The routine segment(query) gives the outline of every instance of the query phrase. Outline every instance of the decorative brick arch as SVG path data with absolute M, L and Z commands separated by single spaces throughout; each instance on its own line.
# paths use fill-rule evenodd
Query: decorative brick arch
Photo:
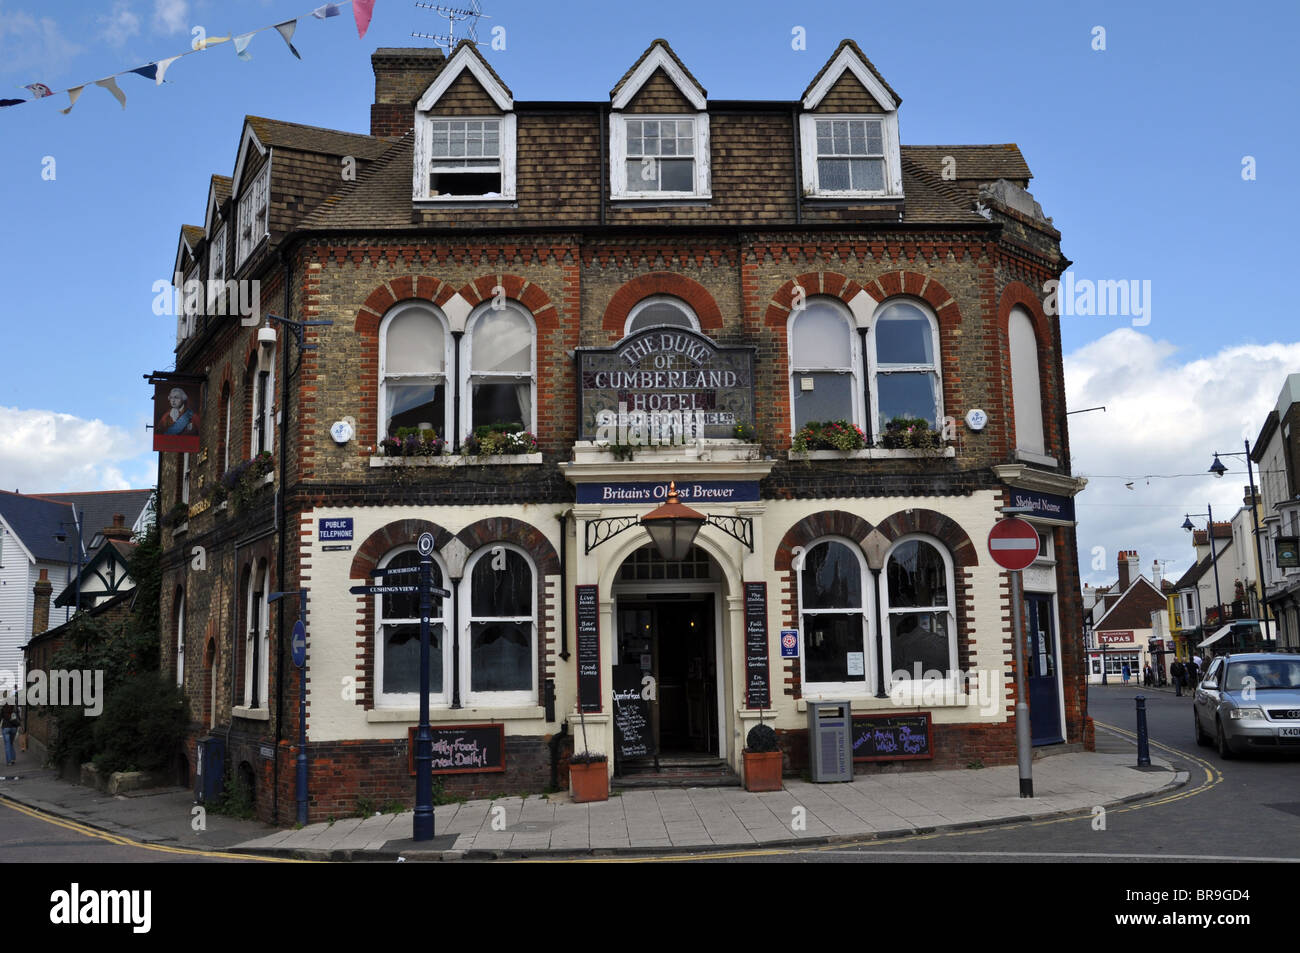
M 556 575 L 561 571 L 559 558 L 553 546 L 543 533 L 531 524 L 509 517 L 498 517 L 482 519 L 461 530 L 456 536 L 472 552 L 490 544 L 503 542 L 515 544 L 529 554 L 536 566 L 539 576 Z
M 435 537 L 435 549 L 439 549 L 452 539 L 452 534 L 439 525 L 425 519 L 410 518 L 391 522 L 370 534 L 358 549 L 352 561 L 349 578 L 358 579 L 367 578 L 383 556 L 400 546 L 414 544 L 420 534 L 430 531 Z
M 864 289 L 878 303 L 897 296 L 911 296 L 925 301 L 933 310 L 943 331 L 961 323 L 960 310 L 953 297 L 942 284 L 929 276 L 907 271 L 890 271 L 881 275 L 864 285 Z
M 1019 281 L 1012 281 L 1004 288 L 999 301 L 998 318 L 999 332 L 1004 343 L 1002 377 L 1004 384 L 1006 427 L 1009 450 L 1015 449 L 1016 443 L 1014 389 L 1010 354 L 1009 321 L 1012 311 L 1018 306 L 1029 315 L 1036 339 L 1040 385 L 1040 397 L 1045 449 L 1050 456 L 1062 445 L 1056 415 L 1050 411 L 1049 397 L 1058 391 L 1053 385 L 1057 365 L 1055 339 L 1051 323 L 1043 308 L 1042 303 L 1032 288 Z
M 460 295 L 473 307 L 496 298 L 496 288 L 500 288 L 506 298 L 518 301 L 530 312 L 539 330 L 555 330 L 559 325 L 558 311 L 549 295 L 539 286 L 519 276 L 507 274 L 480 276 L 459 289 Z
M 817 512 L 806 517 L 795 524 L 787 531 L 777 548 L 774 558 L 774 567 L 778 572 L 792 569 L 794 547 L 805 547 L 814 540 L 828 536 L 843 537 L 861 543 L 871 532 L 873 528 L 869 522 L 854 514 L 840 510 Z
M 765 323 L 768 327 L 785 329 L 794 304 L 796 287 L 802 288 L 805 297 L 822 296 L 837 297 L 847 305 L 865 288 L 857 282 L 839 273 L 822 271 L 804 273 L 782 285 L 773 295 L 765 316 Z
M 411 276 L 407 275 L 381 283 L 369 294 L 356 316 L 354 328 L 363 337 L 363 347 L 366 338 L 373 338 L 377 348 L 379 326 L 384 315 L 398 302 L 412 299 L 426 301 L 442 306 L 456 293 L 456 289 L 448 283 L 430 276 Z
M 721 330 L 723 326 L 723 318 L 716 302 L 710 292 L 699 282 L 680 274 L 669 272 L 653 272 L 633 279 L 621 286 L 610 299 L 603 316 L 602 325 L 605 330 L 614 332 L 622 337 L 628 315 L 635 305 L 646 298 L 655 295 L 671 295 L 684 301 L 693 309 L 699 320 L 702 331 Z
M 1012 281 L 1004 288 L 999 301 L 998 320 L 1001 332 L 1005 335 L 1008 331 L 1010 314 L 1014 307 L 1018 305 L 1028 312 L 1034 325 L 1040 350 L 1051 346 L 1053 339 L 1051 326 L 1039 298 L 1030 287 L 1019 281 Z
M 916 508 L 893 513 L 876 527 L 892 542 L 910 534 L 921 534 L 931 536 L 944 544 L 951 554 L 955 568 L 969 568 L 979 565 L 978 551 L 966 532 L 951 518 L 941 513 L 927 509 Z

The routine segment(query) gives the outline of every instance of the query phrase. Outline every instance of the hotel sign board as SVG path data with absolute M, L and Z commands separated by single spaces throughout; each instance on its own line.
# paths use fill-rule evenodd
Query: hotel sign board
M 1019 508 L 1029 508 L 1029 512 L 1020 513 L 1020 517 L 1028 519 L 1050 520 L 1066 523 L 1075 523 L 1075 507 L 1073 499 L 1069 497 L 1014 488 L 1009 488 L 1010 505 Z
M 737 424 L 754 424 L 754 347 L 723 347 L 691 329 L 661 326 L 633 333 L 611 348 L 578 348 L 580 439 L 622 444 L 686 443 L 698 438 L 733 438 Z

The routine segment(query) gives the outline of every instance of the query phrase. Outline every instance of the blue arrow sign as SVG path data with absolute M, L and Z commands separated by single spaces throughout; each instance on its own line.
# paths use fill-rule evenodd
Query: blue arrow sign
M 293 627 L 291 639 L 292 655 L 293 664 L 300 669 L 305 666 L 306 640 L 305 624 L 299 619 Z

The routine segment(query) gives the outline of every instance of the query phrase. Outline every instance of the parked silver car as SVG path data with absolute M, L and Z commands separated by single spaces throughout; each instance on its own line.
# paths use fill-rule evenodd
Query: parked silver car
M 1280 653 L 1249 653 L 1222 656 L 1213 660 L 1196 689 L 1193 700 L 1195 737 L 1198 744 L 1209 745 L 1213 739 L 1222 758 L 1249 750 L 1277 750 L 1283 746 L 1300 746 L 1300 656 Z

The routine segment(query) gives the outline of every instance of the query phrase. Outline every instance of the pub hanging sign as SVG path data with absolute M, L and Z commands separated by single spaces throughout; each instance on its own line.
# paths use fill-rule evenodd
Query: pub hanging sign
M 678 444 L 702 438 L 733 438 L 737 424 L 754 424 L 754 347 L 721 347 L 707 337 L 685 328 L 656 327 L 633 333 L 611 348 L 578 348 L 581 438 L 623 445 Z

